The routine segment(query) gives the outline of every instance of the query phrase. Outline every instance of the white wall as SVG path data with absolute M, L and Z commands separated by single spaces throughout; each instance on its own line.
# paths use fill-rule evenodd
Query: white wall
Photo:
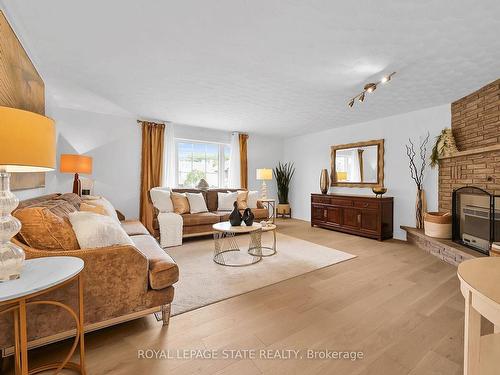
M 415 185 L 409 174 L 408 162 L 404 146 L 410 136 L 413 139 L 423 138 L 429 131 L 431 136 L 428 148 L 429 153 L 435 137 L 443 127 L 450 127 L 450 105 L 443 105 L 422 110 L 334 129 L 285 139 L 284 146 L 283 160 L 295 162 L 296 172 L 291 186 L 290 201 L 294 218 L 310 220 L 310 193 L 319 191 L 319 176 L 322 168 L 330 169 L 330 145 L 341 144 L 376 139 L 385 139 L 385 175 L 384 184 L 388 189 L 387 196 L 394 196 L 394 238 L 405 239 L 405 232 L 400 229 L 400 225 L 415 225 L 414 212 L 416 190 Z M 428 210 L 436 210 L 438 198 L 438 180 L 437 169 L 427 168 L 424 186 L 427 193 L 428 205 Z M 342 188 L 331 188 L 331 192 L 363 194 L 373 194 L 370 189 Z
M 46 173 L 46 188 L 20 191 L 15 192 L 19 199 L 25 199 L 31 197 L 54 192 L 68 192 L 72 191 L 73 174 L 58 173 L 59 168 L 60 154 L 66 153 L 75 154 L 85 154 L 93 157 L 93 173 L 90 177 L 94 180 L 94 193 L 108 198 L 116 208 L 131 218 L 138 217 L 139 201 L 141 138 L 140 129 L 135 118 L 129 117 L 102 114 L 72 109 L 60 108 L 47 102 L 46 114 L 54 119 L 56 123 L 57 139 L 57 166 L 55 171 Z
M 259 190 L 263 181 L 256 180 L 256 169 L 265 168 L 274 168 L 282 160 L 283 152 L 283 139 L 270 137 L 254 134 L 249 134 L 248 145 L 248 172 L 249 190 Z M 268 191 L 268 197 L 273 198 L 277 200 L 277 188 L 275 179 L 266 182 Z

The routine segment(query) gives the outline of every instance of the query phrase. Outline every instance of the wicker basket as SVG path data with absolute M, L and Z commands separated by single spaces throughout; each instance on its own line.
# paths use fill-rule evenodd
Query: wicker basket
M 492 243 L 490 251 L 490 256 L 496 256 L 500 257 L 500 242 L 495 242 L 493 243 Z
M 446 212 L 429 212 L 424 214 L 424 231 L 427 236 L 435 238 L 450 239 L 452 236 L 452 217 L 450 213 Z

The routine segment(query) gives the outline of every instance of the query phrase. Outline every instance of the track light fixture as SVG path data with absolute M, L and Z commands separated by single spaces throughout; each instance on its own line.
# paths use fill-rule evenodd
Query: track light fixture
M 376 89 L 379 84 L 384 84 L 390 81 L 392 77 L 397 72 L 393 72 L 389 74 L 382 77 L 381 80 L 375 83 L 369 83 L 365 85 L 363 91 L 352 98 L 348 101 L 348 105 L 349 107 L 353 107 L 355 101 L 357 98 L 359 102 L 363 102 L 365 98 L 366 93 L 373 93 Z

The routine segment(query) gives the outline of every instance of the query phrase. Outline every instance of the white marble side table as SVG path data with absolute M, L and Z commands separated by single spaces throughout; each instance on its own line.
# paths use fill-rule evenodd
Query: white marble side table
M 84 262 L 80 258 L 59 256 L 31 259 L 26 261 L 24 268 L 19 279 L 0 283 L 0 314 L 12 313 L 14 318 L 14 332 L 15 374 L 26 375 L 52 370 L 57 374 L 63 368 L 72 370 L 85 375 L 84 332 L 83 289 L 81 272 L 84 267 Z M 34 305 L 50 305 L 59 307 L 67 311 L 75 319 L 76 331 L 74 343 L 62 362 L 47 364 L 34 369 L 29 369 L 28 358 L 27 316 L 27 307 Z M 61 287 L 74 281 L 78 281 L 79 311 L 75 312 L 71 307 L 57 301 L 32 299 Z M 70 362 L 71 357 L 79 346 L 80 363 Z

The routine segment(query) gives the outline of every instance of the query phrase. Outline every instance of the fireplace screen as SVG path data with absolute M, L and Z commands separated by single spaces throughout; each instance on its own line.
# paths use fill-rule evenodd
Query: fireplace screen
M 479 188 L 471 187 L 465 187 L 453 191 L 453 240 L 480 252 L 489 254 L 491 243 L 499 241 L 500 233 L 500 197 L 496 197 L 489 193 Z

